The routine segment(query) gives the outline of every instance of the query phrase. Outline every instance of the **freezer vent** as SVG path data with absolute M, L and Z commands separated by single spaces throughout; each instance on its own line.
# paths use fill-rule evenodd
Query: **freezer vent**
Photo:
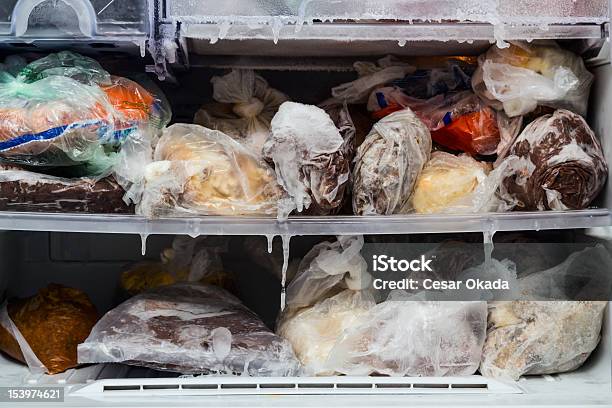
M 226 377 L 202 377 L 106 379 L 95 381 L 72 392 L 73 396 L 110 398 L 114 397 L 180 395 L 246 395 L 337 394 L 359 394 L 363 395 L 378 394 L 497 394 L 522 393 L 518 387 L 477 376 L 464 377 L 401 378 L 383 377 L 360 377 L 260 378 Z

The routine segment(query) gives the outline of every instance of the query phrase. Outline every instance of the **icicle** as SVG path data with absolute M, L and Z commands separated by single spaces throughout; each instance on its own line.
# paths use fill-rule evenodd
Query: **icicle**
M 288 266 L 289 258 L 290 246 L 290 242 L 291 236 L 287 235 L 281 235 L 282 242 L 283 254 L 283 262 L 281 280 L 281 310 L 284 310 L 286 303 L 286 278 Z
M 279 17 L 275 17 L 273 20 L 272 24 L 272 28 L 273 40 L 274 44 L 277 44 L 279 39 L 280 33 L 283 24 Z
M 485 272 L 488 272 L 490 270 L 492 258 L 492 253 L 494 249 L 493 237 L 495 233 L 494 229 L 493 230 L 485 231 L 483 233 L 484 252 L 485 258 Z
M 145 256 L 146 254 L 146 242 L 149 234 L 143 233 L 140 234 L 141 240 L 141 250 L 142 256 Z
M 275 237 L 275 235 L 266 235 L 267 241 L 267 249 L 269 254 L 272 254 L 273 250 L 273 241 Z
M 219 24 L 219 30 L 218 39 L 224 39 L 227 35 L 231 26 L 231 23 L 228 21 L 224 21 Z
M 407 41 L 404 39 L 402 39 L 398 41 L 398 45 L 399 47 L 403 47 L 405 46 Z

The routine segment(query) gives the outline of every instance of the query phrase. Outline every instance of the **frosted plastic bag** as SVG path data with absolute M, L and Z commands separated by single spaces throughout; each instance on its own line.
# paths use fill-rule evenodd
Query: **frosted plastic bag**
M 224 271 L 220 253 L 227 252 L 227 243 L 207 237 L 192 238 L 183 236 L 178 236 L 173 240 L 172 247 L 165 249 L 160 255 L 161 260 L 157 262 L 146 261 L 137 263 L 121 274 L 121 285 L 131 296 L 150 289 L 179 282 L 196 282 L 214 285 L 230 290 L 233 286 L 232 277 Z
M 291 376 L 297 374 L 299 367 L 290 344 L 267 329 L 260 319 L 226 291 L 217 287 L 190 283 L 178 283 L 173 285 L 160 287 L 131 298 L 106 314 L 96 325 L 89 336 L 78 348 L 78 358 L 81 363 L 116 362 L 188 374 L 240 374 L 252 376 Z
M 274 165 L 278 182 L 287 193 L 289 197 L 279 203 L 279 216 L 283 217 L 295 210 L 302 212 L 312 206 L 311 213 L 320 214 L 328 214 L 337 211 L 343 203 L 344 193 L 348 186 L 349 180 L 355 130 L 346 107 L 327 107 L 330 114 L 318 107 L 291 102 L 284 102 L 272 120 L 271 135 L 264 145 L 263 156 Z
M 472 79 L 473 90 L 481 97 L 497 109 L 502 109 L 511 117 L 523 115 L 532 111 L 539 105 L 570 110 L 583 116 L 586 114 L 589 94 L 593 76 L 586 68 L 582 59 L 571 52 L 562 49 L 554 43 L 537 44 L 513 43 L 507 48 L 492 47 L 483 55 L 479 57 L 479 66 Z
M 368 104 L 368 110 L 372 112 L 375 117 L 380 119 L 391 113 L 409 107 L 430 130 L 433 141 L 452 150 L 463 151 L 471 154 L 490 155 L 496 153 L 497 148 L 500 141 L 500 132 L 497 121 L 496 112 L 482 103 L 478 97 L 470 91 L 444 95 L 438 95 L 427 100 L 415 98 L 407 95 L 399 87 L 387 87 L 377 89 L 371 94 Z
M 363 236 L 339 236 L 336 242 L 324 242 L 314 246 L 300 262 L 296 274 L 287 287 L 287 310 L 291 310 L 311 306 L 323 299 L 344 289 L 358 291 L 367 288 L 371 282 L 371 277 L 367 271 L 367 265 L 360 252 L 364 245 Z
M 607 178 L 608 168 L 599 140 L 582 117 L 567 110 L 557 110 L 551 115 L 544 115 L 530 123 L 514 141 L 502 162 L 506 165 L 500 190 L 501 197 L 506 203 L 507 207 L 522 210 L 562 210 L 587 208 L 597 196 L 603 187 Z
M 416 181 L 419 175 L 430 156 L 432 145 L 430 132 L 425 125 L 410 109 L 406 108 L 390 115 L 377 122 L 364 142 L 358 149 L 355 160 L 353 187 L 353 210 L 356 215 L 387 215 L 399 213 L 408 213 L 411 209 L 411 198 Z
M 77 366 L 77 345 L 88 336 L 97 319 L 97 311 L 85 293 L 77 289 L 70 288 L 55 284 L 51 284 L 30 298 L 9 300 L 0 307 L 0 350 L 14 358 L 27 364 L 31 372 L 37 374 L 41 373 L 56 374 Z
M 493 211 L 499 206 L 498 199 L 496 194 L 502 179 L 502 170 L 491 171 L 490 163 L 480 162 L 467 155 L 456 156 L 445 152 L 433 152 L 430 160 L 423 169 L 417 180 L 413 197 L 413 204 L 415 212 L 420 213 L 473 213 Z
M 276 213 L 277 203 L 281 196 L 273 171 L 256 155 L 225 134 L 196 125 L 182 124 L 175 124 L 165 129 L 155 149 L 154 161 L 146 166 L 144 170 L 145 185 L 142 199 L 137 208 L 137 213 L 150 217 L 166 215 L 241 215 L 250 214 L 271 215 Z
M 94 163 L 101 168 L 109 167 L 112 161 L 103 146 L 116 143 L 114 129 L 115 113 L 104 92 L 97 86 L 84 85 L 68 77 L 52 76 L 31 83 L 27 83 L 4 72 L 0 74 L 0 157 L 2 161 L 33 166 L 71 166 L 85 162 Z
M 377 64 L 370 62 L 355 62 L 354 67 L 360 77 L 357 80 L 334 87 L 331 92 L 333 97 L 339 101 L 353 104 L 366 103 L 369 96 L 373 89 L 377 88 L 393 80 L 403 78 L 408 74 L 414 72 L 416 68 L 408 64 L 396 60 L 390 56 L 379 60 Z
M 134 209 L 123 201 L 124 191 L 112 176 L 100 179 L 94 179 L 85 177 L 70 179 L 32 172 L 12 166 L 0 165 L 0 210 L 11 211 L 46 212 L 120 213 L 133 213 Z
M 376 374 L 396 376 L 464 376 L 474 374 L 478 368 L 485 338 L 487 310 L 486 302 L 418 302 L 396 296 L 393 300 L 388 300 L 375 306 L 362 315 L 349 327 L 345 330 L 329 353 L 326 366 L 341 374 L 358 376 Z
M 288 101 L 288 97 L 282 93 L 270 87 L 266 80 L 251 70 L 240 70 L 234 69 L 228 74 L 220 77 L 216 76 L 212 78 L 211 82 L 213 86 L 213 99 L 220 104 L 205 105 L 195 114 L 194 123 L 222 132 L 235 139 L 251 149 L 259 155 L 270 132 L 271 121 L 281 104 Z
M 573 370 L 581 366 L 599 343 L 603 314 L 607 302 L 559 301 L 516 301 L 512 302 L 494 302 L 490 304 L 487 339 L 485 343 L 480 371 L 485 376 L 518 380 L 521 375 L 555 374 Z

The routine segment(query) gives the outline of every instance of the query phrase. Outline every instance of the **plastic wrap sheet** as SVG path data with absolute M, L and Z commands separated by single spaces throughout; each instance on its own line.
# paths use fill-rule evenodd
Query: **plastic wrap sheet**
M 148 216 L 175 215 L 237 215 L 252 214 L 270 215 L 276 213 L 278 201 L 282 196 L 271 168 L 253 153 L 225 134 L 196 125 L 175 124 L 165 129 L 155 149 L 154 161 L 146 166 L 144 173 L 145 184 L 142 200 L 137 208 L 138 213 Z
M 554 43 L 533 44 L 513 43 L 507 48 L 500 48 L 493 46 L 483 55 L 479 57 L 479 66 L 472 79 L 473 88 L 476 93 L 496 109 L 503 110 L 511 117 L 522 115 L 531 112 L 539 105 L 570 110 L 583 116 L 586 114 L 590 89 L 594 76 L 586 69 L 582 59 L 571 52 L 562 49 Z
M 256 154 L 261 154 L 262 148 L 270 133 L 271 121 L 281 104 L 288 101 L 288 97 L 281 92 L 270 87 L 266 80 L 251 70 L 240 70 L 234 69 L 227 75 L 213 77 L 211 81 L 213 86 L 213 99 L 218 103 L 203 106 L 195 115 L 194 123 L 213 129 L 218 130 L 226 134 L 252 149 Z
M 431 159 L 425 166 L 417 180 L 413 197 L 413 206 L 416 213 L 472 213 L 494 211 L 499 205 L 497 195 L 502 173 L 498 170 L 491 172 L 491 165 L 474 159 L 467 155 L 456 156 L 448 153 L 438 151 L 432 153 Z
M 425 164 L 429 160 L 432 144 L 430 132 L 423 122 L 408 108 L 389 115 L 377 122 L 364 142 L 358 149 L 355 161 L 353 188 L 353 209 L 355 214 L 362 215 L 386 215 L 398 213 L 405 213 L 411 211 L 411 198 L 416 181 Z
M 567 110 L 557 110 L 551 115 L 544 115 L 529 124 L 512 144 L 502 162 L 506 167 L 501 188 L 501 196 L 506 202 L 508 207 L 520 210 L 549 210 L 583 209 L 589 206 L 602 189 L 607 177 L 608 169 L 599 140 L 582 117 Z
M 350 164 L 354 147 L 355 129 L 345 105 L 326 105 L 325 110 L 315 106 L 289 102 L 284 102 L 272 121 L 272 132 L 264 147 L 263 153 L 265 158 L 274 164 L 278 182 L 287 193 L 288 198 L 279 203 L 279 216 L 283 217 L 295 210 L 300 213 L 307 209 L 312 214 L 328 214 L 338 211 L 344 202 L 344 194 L 348 187 L 350 175 Z
M 97 319 L 97 312 L 87 295 L 77 289 L 51 284 L 30 298 L 10 300 L 0 307 L 0 350 L 14 358 L 27 364 L 32 373 L 42 373 L 55 374 L 77 366 L 77 345 L 83 341 L 89 334 Z
M 418 99 L 408 95 L 398 87 L 385 87 L 374 90 L 370 97 L 368 104 L 368 109 L 376 118 L 381 118 L 391 113 L 409 107 L 422 120 L 430 130 L 433 141 L 447 148 L 472 154 L 488 155 L 495 154 L 500 140 L 500 131 L 498 127 L 496 112 L 488 106 L 484 105 L 478 97 L 470 91 L 448 94 L 441 94 L 428 99 Z
M 0 166 L 0 210 L 11 211 L 46 212 L 73 212 L 96 213 L 134 213 L 134 208 L 123 201 L 124 190 L 117 183 L 112 176 L 101 179 L 80 178 L 74 179 L 61 178 L 32 172 L 10 166 Z
M 216 373 L 258 376 L 287 376 L 296 375 L 299 366 L 289 343 L 274 334 L 249 310 L 237 299 L 221 288 L 190 283 L 180 283 L 162 287 L 135 296 L 109 312 L 99 321 L 88 338 L 78 348 L 79 363 L 117 362 L 189 374 Z
M 582 365 L 599 343 L 603 314 L 606 302 L 560 301 L 515 301 L 513 302 L 494 302 L 490 304 L 489 311 L 488 332 L 480 368 L 481 373 L 486 376 L 518 380 L 521 375 L 553 374 L 574 370 Z
M 182 236 L 178 236 L 173 240 L 172 247 L 166 249 L 161 253 L 159 262 L 146 261 L 137 263 L 123 273 L 121 277 L 121 286 L 129 295 L 134 295 L 150 289 L 179 282 L 197 282 L 219 286 L 229 290 L 233 287 L 232 277 L 224 271 L 220 254 L 227 252 L 227 241 L 220 242 L 222 237 L 217 239 L 206 237 L 193 238 Z

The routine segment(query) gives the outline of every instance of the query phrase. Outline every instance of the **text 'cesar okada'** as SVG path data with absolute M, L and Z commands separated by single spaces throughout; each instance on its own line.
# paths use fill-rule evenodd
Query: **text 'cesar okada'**
M 373 288 L 377 290 L 459 290 L 467 289 L 470 290 L 509 290 L 510 286 L 509 281 L 502 279 L 471 278 L 463 280 L 443 280 L 427 278 L 422 278 L 416 279 L 408 277 L 404 277 L 400 279 L 394 279 L 376 278 L 372 280 Z M 414 272 L 434 272 L 432 265 L 433 259 L 428 259 L 423 255 L 418 258 L 409 260 L 405 259 L 398 259 L 392 256 L 382 255 L 373 255 L 372 270 L 375 276 L 376 273 L 393 272 L 405 273 Z

